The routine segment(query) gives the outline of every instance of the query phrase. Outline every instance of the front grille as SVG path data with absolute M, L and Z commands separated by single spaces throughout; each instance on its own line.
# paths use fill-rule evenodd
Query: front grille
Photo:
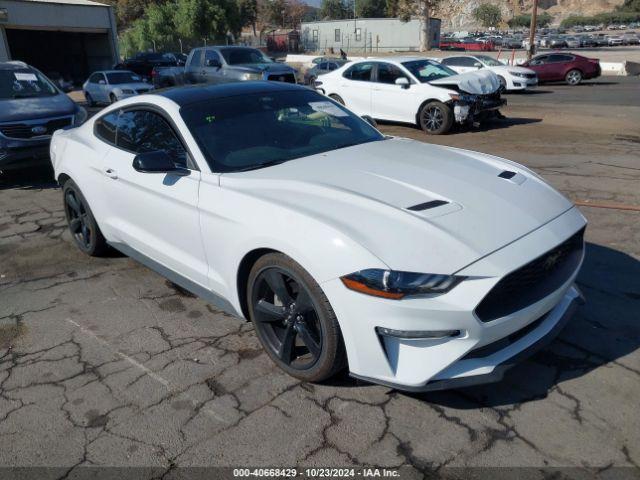
M 533 73 L 535 74 L 525 74 L 525 77 L 528 79 L 532 79 L 536 78 L 537 74 Z
M 150 90 L 148 89 L 137 89 L 139 90 L 135 90 L 137 94 L 143 94 L 148 92 Z
M 548 252 L 525 265 L 501 279 L 485 297 L 476 308 L 475 313 L 481 321 L 486 322 L 500 318 L 522 309 L 546 297 L 562 286 L 576 270 L 581 260 L 584 247 L 584 228 L 571 237 Z
M 519 340 L 534 330 L 546 319 L 548 314 L 546 314 L 522 328 L 505 337 L 484 346 L 472 350 L 461 359 L 462 360 L 477 358 L 484 358 L 506 348 Z
M 295 75 L 292 73 L 285 73 L 281 74 L 272 74 L 268 76 L 268 80 L 271 81 L 277 81 L 289 83 L 296 83 Z
M 36 137 L 51 136 L 55 130 L 63 128 L 72 124 L 72 117 L 62 117 L 64 118 L 48 119 L 18 123 L 4 124 L 0 125 L 0 133 L 6 137 L 17 139 L 27 139 Z

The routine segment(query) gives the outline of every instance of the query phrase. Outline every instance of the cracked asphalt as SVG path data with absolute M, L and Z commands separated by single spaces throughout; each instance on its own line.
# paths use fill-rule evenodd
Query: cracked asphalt
M 56 467 L 38 472 L 42 478 L 78 477 L 85 466 L 137 467 L 135 478 L 180 478 L 180 467 L 297 466 L 404 466 L 409 478 L 434 471 L 455 476 L 453 467 L 530 467 L 530 477 L 549 476 L 551 467 L 571 467 L 563 476 L 640 474 L 640 212 L 582 207 L 589 221 L 586 260 L 578 281 L 588 300 L 553 344 L 510 371 L 500 384 L 429 394 L 407 394 L 340 376 L 323 385 L 302 383 L 279 371 L 263 352 L 250 324 L 223 313 L 124 256 L 96 259 L 83 256 L 71 243 L 65 224 L 60 191 L 44 171 L 0 175 L 0 467 Z M 540 87 L 541 94 L 509 95 L 508 119 L 490 126 L 433 139 L 407 126 L 381 125 L 384 132 L 506 156 L 533 168 L 573 200 L 640 206 L 640 106 L 623 101 L 628 92 L 640 93 L 640 78 L 584 86 L 582 100 L 564 86 Z M 618 100 L 601 105 L 602 94 Z

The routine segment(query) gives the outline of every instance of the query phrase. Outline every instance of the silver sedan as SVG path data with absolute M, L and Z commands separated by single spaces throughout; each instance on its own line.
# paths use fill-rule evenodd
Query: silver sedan
M 83 89 L 86 100 L 89 105 L 93 106 L 98 103 L 113 103 L 119 100 L 147 92 L 153 88 L 153 86 L 142 81 L 141 77 L 131 71 L 123 70 L 114 70 L 110 71 L 100 71 L 94 72 L 84 84 Z

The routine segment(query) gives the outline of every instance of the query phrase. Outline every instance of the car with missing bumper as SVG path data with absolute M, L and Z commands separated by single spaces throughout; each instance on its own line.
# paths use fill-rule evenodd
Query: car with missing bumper
M 336 101 L 345 105 L 359 115 L 372 117 L 378 120 L 416 124 L 428 134 L 444 134 L 450 131 L 454 123 L 462 125 L 475 123 L 488 118 L 499 116 L 498 110 L 507 103 L 500 95 L 500 81 L 496 74 L 488 70 L 458 74 L 450 68 L 432 60 L 416 57 L 389 57 L 382 59 L 375 59 L 352 62 L 339 69 L 324 75 L 315 82 L 315 87 Z
M 101 255 L 111 245 L 228 312 L 251 321 L 266 352 L 285 372 L 305 381 L 322 381 L 347 366 L 353 376 L 407 390 L 432 390 L 499 380 L 504 370 L 553 338 L 567 321 L 581 296 L 574 282 L 583 259 L 585 219 L 570 201 L 528 169 L 508 160 L 469 151 L 384 136 L 347 108 L 308 88 L 276 82 L 241 82 L 227 85 L 183 87 L 130 98 L 104 109 L 81 127 L 54 133 L 51 157 L 74 243 L 86 254 Z
M 87 112 L 75 103 L 40 71 L 22 62 L 0 62 L 0 171 L 19 169 L 47 163 L 50 139 L 55 130 L 80 124 L 87 118 Z

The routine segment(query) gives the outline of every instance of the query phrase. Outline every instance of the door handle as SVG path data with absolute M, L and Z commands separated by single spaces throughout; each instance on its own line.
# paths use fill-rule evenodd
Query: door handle
M 113 179 L 117 179 L 118 177 L 117 172 L 114 170 L 110 168 L 105 168 L 104 171 L 105 175 L 110 178 Z

